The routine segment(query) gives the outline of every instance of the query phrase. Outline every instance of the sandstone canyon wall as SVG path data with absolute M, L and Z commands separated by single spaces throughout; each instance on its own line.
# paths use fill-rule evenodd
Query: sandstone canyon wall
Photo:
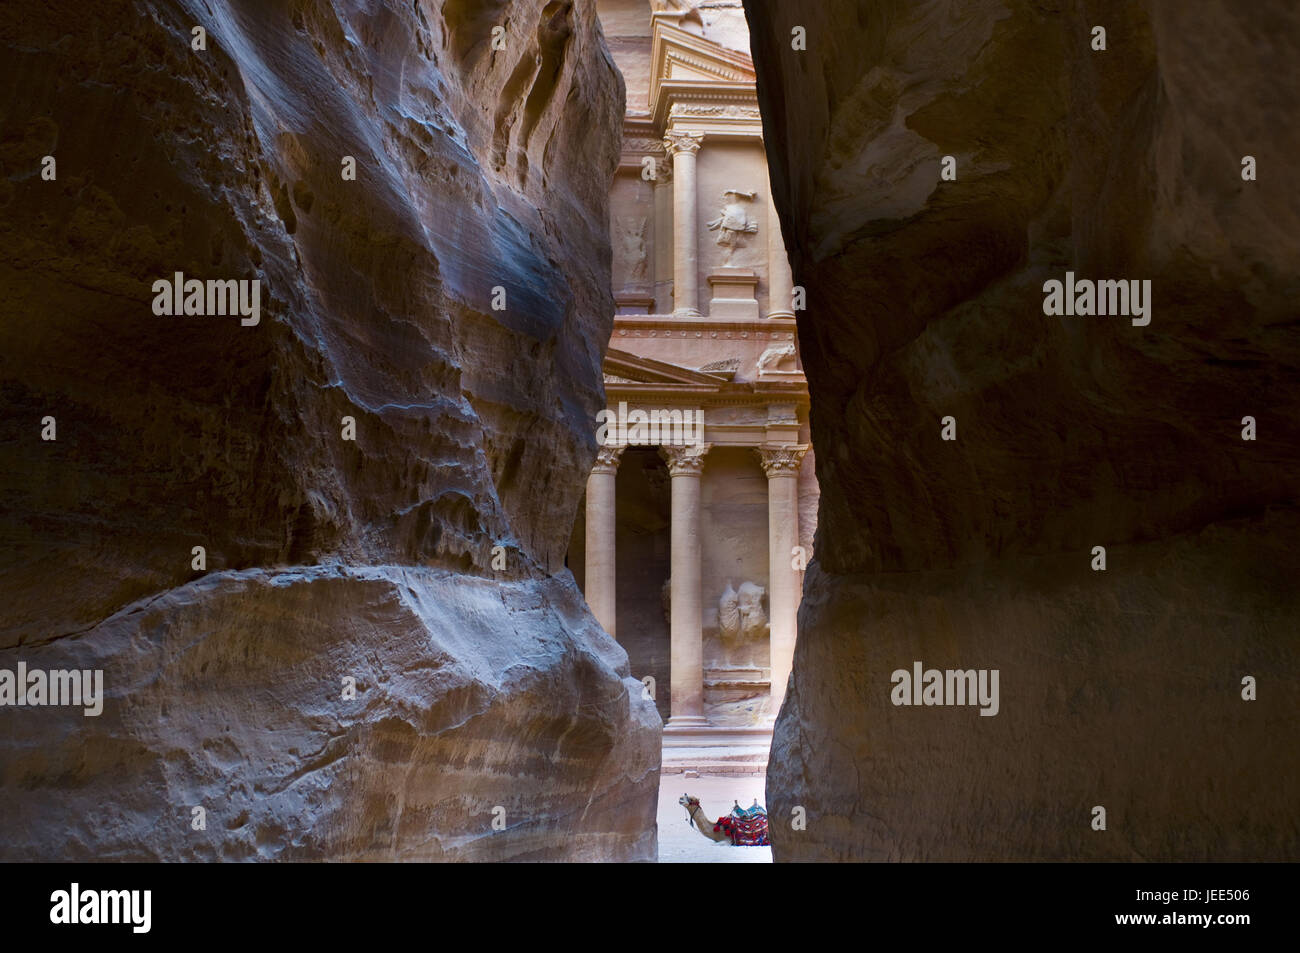
M 600 364 L 611 326 L 607 192 L 618 158 L 624 92 L 596 27 L 594 3 L 581 0 L 114 0 L 92 3 L 9 4 L 0 16 L 4 101 L 0 108 L 0 310 L 0 454 L 0 669 L 103 669 L 104 712 L 33 706 L 0 709 L 0 859 L 653 859 L 660 719 L 628 672 L 625 653 L 594 624 L 562 559 L 595 445 L 592 420 L 601 403 Z M 260 323 L 242 327 L 239 316 L 156 316 L 152 283 L 178 272 L 189 278 L 260 280 Z M 206 30 L 206 50 L 192 49 L 193 27 Z M 56 179 L 41 177 L 45 155 L 56 158 Z M 45 417 L 55 418 L 56 440 L 42 440 Z M 206 568 L 192 569 L 195 546 L 205 547 Z
M 747 2 L 777 204 L 807 308 L 799 317 L 822 496 L 816 561 L 807 576 L 792 683 L 777 725 L 767 784 L 776 859 L 1293 860 L 1300 856 L 1300 703 L 1300 516 L 1296 509 L 1300 472 L 1300 193 L 1293 181 L 1300 136 L 1300 8 L 1283 0 L 792 0 Z M 895 707 L 890 674 L 919 660 L 928 668 L 1000 669 L 1000 713 L 982 718 L 973 707 Z M 1152 319 L 1044 315 L 1044 282 L 1070 270 L 1085 279 L 1151 279 Z M 944 155 L 956 158 L 956 181 L 939 179 Z M 804 832 L 786 822 L 796 805 L 808 812 Z M 943 417 L 956 418 L 956 441 L 940 439 Z M 1258 700 L 1242 700 L 1244 676 L 1257 679 Z M 1106 27 L 1107 50 L 1091 49 L 1095 25 Z M 1246 155 L 1257 159 L 1258 180 L 1241 178 Z M 1093 546 L 1106 547 L 1106 570 L 1093 571 Z M 794 27 L 806 29 L 807 51 L 791 49 Z M 1242 439 L 1244 416 L 1256 418 L 1257 440 Z M 1092 829 L 1095 806 L 1107 809 L 1106 831 Z

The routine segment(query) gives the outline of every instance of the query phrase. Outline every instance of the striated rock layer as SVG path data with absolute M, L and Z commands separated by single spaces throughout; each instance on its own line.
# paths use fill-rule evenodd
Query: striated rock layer
M 1300 553 L 1300 336 L 1297 332 L 1300 195 L 1290 177 L 1300 146 L 1300 10 L 1286 1 L 1162 0 L 793 0 L 747 3 L 777 205 L 808 310 L 800 314 L 801 354 L 809 377 L 821 499 L 817 559 L 806 580 L 792 684 L 778 722 L 767 782 L 773 819 L 806 808 L 806 831 L 773 821 L 777 860 L 846 859 L 1294 859 L 1300 856 L 1300 705 Z M 920 661 L 929 668 L 1000 670 L 1000 713 L 982 718 L 974 707 L 904 707 L 891 704 L 891 673 Z M 1135 327 L 1128 317 L 1045 316 L 1043 283 L 1071 271 L 1084 278 L 1151 280 L 1151 324 Z M 957 180 L 940 181 L 942 157 L 955 157 Z M 957 440 L 942 441 L 940 419 L 955 417 Z M 1242 180 L 1243 156 L 1256 158 L 1258 181 Z M 1257 679 L 1258 700 L 1241 699 L 1243 677 Z M 1256 418 L 1258 440 L 1242 440 L 1244 416 Z M 806 29 L 807 51 L 791 49 L 793 27 Z M 1096 25 L 1106 27 L 1107 50 L 1091 49 Z M 1106 571 L 1093 571 L 1094 546 L 1106 547 Z M 1093 830 L 1094 807 L 1107 809 L 1106 831 Z
M 660 719 L 628 673 L 625 653 L 592 622 L 562 558 L 594 447 L 592 420 L 602 401 L 599 363 L 611 324 L 607 192 L 618 158 L 623 95 L 588 2 L 545 0 L 140 2 L 17 4 L 0 14 L 0 168 L 0 386 L 6 410 L 0 425 L 0 669 L 102 668 L 106 701 L 97 719 L 70 708 L 0 707 L 0 858 L 653 859 Z M 259 279 L 261 318 L 155 315 L 153 282 L 179 272 L 194 279 Z M 41 178 L 44 155 L 57 160 L 55 180 Z M 207 809 L 206 831 L 193 830 L 194 807 Z M 54 417 L 58 439 L 42 440 L 44 417 Z M 206 31 L 206 50 L 192 49 L 193 27 Z

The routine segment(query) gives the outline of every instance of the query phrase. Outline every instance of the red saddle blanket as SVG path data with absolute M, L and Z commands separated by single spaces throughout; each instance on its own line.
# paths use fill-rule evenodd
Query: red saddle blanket
M 770 846 L 768 832 L 768 818 L 762 815 L 745 818 L 729 815 L 719 818 L 714 828 L 715 832 L 722 831 L 727 834 L 733 846 Z

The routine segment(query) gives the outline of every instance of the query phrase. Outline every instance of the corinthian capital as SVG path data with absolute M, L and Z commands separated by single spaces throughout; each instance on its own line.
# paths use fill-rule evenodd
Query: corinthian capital
M 664 140 L 665 149 L 670 157 L 679 153 L 694 154 L 700 150 L 703 139 L 703 133 L 676 131 L 665 133 Z
M 621 454 L 626 448 L 622 446 L 608 446 L 599 448 L 595 463 L 592 468 L 592 473 L 605 473 L 609 474 L 616 473 L 619 465 Z
M 808 446 L 791 446 L 789 447 L 773 447 L 757 448 L 755 452 L 766 475 L 769 479 L 779 475 L 797 475 L 804 455 L 807 451 Z
M 659 451 L 668 466 L 669 471 L 671 476 L 686 475 L 699 475 L 702 470 L 705 456 L 711 447 L 707 442 L 701 444 L 682 446 L 660 446 Z

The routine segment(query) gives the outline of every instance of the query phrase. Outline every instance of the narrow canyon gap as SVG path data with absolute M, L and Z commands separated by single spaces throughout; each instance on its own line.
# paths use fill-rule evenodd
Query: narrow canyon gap
M 766 784 L 776 860 L 1248 860 L 1294 858 L 1300 850 L 1296 683 L 1299 655 L 1300 351 L 1296 315 L 1300 198 L 1294 179 L 1300 87 L 1300 9 L 1281 0 L 1236 4 L 1214 0 L 1001 0 L 746 0 L 777 208 L 807 310 L 798 315 L 822 498 L 815 559 L 806 579 L 791 686 L 778 719 Z M 974 708 L 905 708 L 890 704 L 891 673 L 921 660 L 929 667 L 1001 670 L 1001 712 L 982 718 Z M 1046 317 L 1042 284 L 1070 270 L 1084 277 L 1152 280 L 1153 316 L 1146 328 L 1119 317 Z M 1258 160 L 1258 180 L 1242 180 L 1244 155 Z M 1242 700 L 1243 677 L 1257 679 L 1258 701 Z M 1091 49 L 1091 32 L 1104 24 L 1108 50 Z M 1243 417 L 1256 418 L 1258 440 L 1242 440 Z M 942 157 L 955 158 L 956 179 L 940 180 Z M 955 418 L 957 440 L 942 440 L 941 419 Z M 1093 547 L 1106 547 L 1107 569 L 1093 570 Z M 1091 826 L 1095 806 L 1107 809 L 1107 830 Z M 806 32 L 806 50 L 792 48 L 796 27 Z M 797 807 L 807 816 L 804 831 L 789 823 Z
M 652 860 L 661 721 L 628 670 L 625 652 L 596 625 L 562 559 L 595 446 L 592 419 L 602 400 L 600 366 L 612 323 L 607 193 L 618 159 L 624 90 L 597 31 L 594 3 L 538 0 L 274 0 L 12 4 L 3 15 L 0 208 L 0 384 L 6 405 L 0 432 L 0 668 L 103 669 L 106 700 L 98 718 L 70 708 L 7 709 L 0 734 L 0 859 Z M 152 282 L 186 278 L 260 280 L 261 321 L 246 328 L 237 317 L 155 315 Z M 43 156 L 57 159 L 57 179 L 40 178 Z M 57 439 L 41 440 L 44 417 L 56 419 Z

